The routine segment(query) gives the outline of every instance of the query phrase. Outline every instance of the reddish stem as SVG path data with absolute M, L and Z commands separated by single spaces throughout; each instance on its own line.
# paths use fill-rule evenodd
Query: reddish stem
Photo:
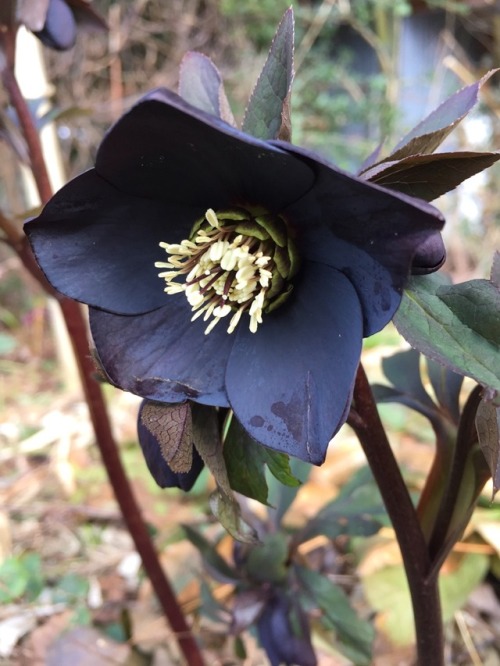
M 431 562 L 426 542 L 417 515 L 381 421 L 369 383 L 361 363 L 357 373 L 354 391 L 354 409 L 350 414 L 348 422 L 354 430 L 361 444 L 382 496 L 399 544 L 409 586 L 413 606 L 416 635 L 418 663 L 421 666 L 444 666 L 444 647 L 442 621 L 438 585 L 438 571 L 431 572 Z
M 124 520 L 160 603 L 174 633 L 183 654 L 190 666 L 203 666 L 204 660 L 174 593 L 173 589 L 160 563 L 122 464 L 112 431 L 101 387 L 94 377 L 95 368 L 89 353 L 89 344 L 86 322 L 79 304 L 65 297 L 58 297 L 59 302 L 75 353 L 83 389 L 96 439 L 106 471 Z M 45 203 L 52 197 L 52 190 L 36 126 L 27 104 L 19 88 L 12 66 L 7 65 L 2 72 L 2 81 L 18 117 L 19 123 L 27 145 L 33 173 L 41 201 Z M 22 242 L 11 243 L 26 267 L 50 294 L 54 295 L 54 291 L 48 284 L 38 267 L 26 239 Z M 4 33 L 2 43 L 11 53 L 13 35 Z

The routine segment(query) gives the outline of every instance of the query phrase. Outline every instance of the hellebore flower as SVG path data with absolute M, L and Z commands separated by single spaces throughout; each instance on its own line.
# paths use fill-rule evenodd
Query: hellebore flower
M 74 46 L 77 35 L 77 26 L 100 30 L 107 29 L 106 23 L 99 14 L 92 9 L 88 0 L 38 0 L 39 9 L 31 13 L 25 20 L 26 25 L 44 45 L 56 50 L 68 50 Z
M 280 666 L 280 664 L 304 666 L 315 666 L 317 662 L 311 642 L 308 620 L 299 606 L 295 606 L 284 592 L 276 592 L 267 603 L 257 623 L 257 629 L 260 643 L 266 652 L 272 666 Z
M 230 407 L 248 433 L 264 445 L 317 464 L 323 461 L 329 441 L 347 418 L 363 337 L 377 332 L 391 320 L 398 306 L 413 260 L 419 272 L 435 271 L 445 258 L 441 239 L 442 217 L 431 205 L 347 174 L 315 154 L 285 142 L 258 140 L 195 108 L 167 90 L 156 90 L 147 95 L 111 128 L 98 150 L 95 167 L 68 183 L 25 228 L 38 261 L 50 282 L 61 292 L 90 306 L 91 333 L 101 362 L 112 384 L 156 402 L 178 403 L 188 400 L 211 406 Z
M 151 474 L 160 488 L 170 488 L 177 487 L 186 492 L 191 490 L 203 468 L 204 464 L 196 448 L 193 445 L 192 454 L 193 456 L 191 468 L 188 472 L 174 472 L 162 455 L 161 444 L 155 436 L 143 423 L 141 417 L 144 400 L 139 411 L 138 422 L 138 437 L 146 463 Z

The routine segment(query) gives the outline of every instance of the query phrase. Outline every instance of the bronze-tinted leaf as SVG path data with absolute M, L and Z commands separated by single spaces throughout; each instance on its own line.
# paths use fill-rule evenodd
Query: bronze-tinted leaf
M 487 168 L 500 159 L 500 153 L 492 152 L 483 153 L 461 152 L 413 155 L 399 160 L 381 163 L 364 172 L 362 177 L 385 187 L 416 197 L 430 201 L 453 189 L 466 179 Z
M 290 113 L 290 94 L 293 77 L 294 21 L 292 8 L 288 8 L 284 15 L 272 43 L 269 54 L 250 98 L 243 122 L 242 129 L 249 134 L 262 139 L 282 139 L 289 140 L 291 134 Z
M 206 56 L 197 52 L 189 52 L 184 57 L 181 63 L 179 73 L 179 95 L 185 100 L 197 108 L 220 118 L 233 126 L 236 125 L 225 91 L 221 75 L 212 61 Z
M 500 488 L 500 406 L 496 404 L 494 400 L 483 399 L 478 408 L 476 416 L 476 425 L 480 446 L 490 470 L 493 482 L 493 494 L 495 495 Z
M 141 420 L 144 426 L 155 436 L 159 443 L 163 457 L 173 471 L 177 473 L 189 472 L 192 465 L 192 423 L 191 406 L 189 402 L 177 404 L 171 404 L 152 402 L 147 401 L 144 405 L 141 414 Z

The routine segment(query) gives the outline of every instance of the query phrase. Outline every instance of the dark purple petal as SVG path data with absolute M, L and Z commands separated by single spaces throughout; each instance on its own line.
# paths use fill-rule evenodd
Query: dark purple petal
M 149 471 L 158 485 L 162 488 L 169 488 L 176 487 L 187 492 L 192 488 L 203 468 L 204 464 L 196 448 L 193 445 L 193 460 L 191 470 L 185 473 L 177 473 L 172 470 L 162 455 L 160 444 L 154 435 L 146 428 L 141 419 L 141 414 L 145 401 L 143 401 L 139 410 L 138 423 L 138 434 L 139 440 Z
M 235 337 L 228 335 L 222 323 L 208 335 L 203 335 L 207 323 L 199 320 L 191 322 L 192 313 L 183 293 L 168 296 L 165 306 L 152 312 L 136 316 L 124 316 L 111 314 L 95 309 L 90 310 L 91 331 L 99 358 L 112 384 L 148 399 L 164 402 L 177 403 L 189 399 L 203 404 L 228 407 L 224 381 L 226 365 Z
M 283 206 L 304 194 L 313 184 L 314 174 L 309 166 L 281 149 L 238 131 L 219 119 L 193 107 L 171 92 L 161 89 L 152 92 L 121 118 L 110 130 L 100 146 L 96 160 L 96 169 L 105 178 L 122 191 L 167 202 L 215 209 L 238 203 L 252 203 L 265 206 L 277 213 Z
M 56 50 L 68 50 L 74 46 L 76 39 L 76 22 L 72 11 L 65 0 L 50 0 L 44 25 L 42 30 L 34 33 L 45 45 Z
M 365 336 L 373 334 L 389 322 L 398 306 L 416 251 L 431 238 L 438 239 L 443 223 L 442 215 L 431 204 L 376 186 L 339 170 L 308 152 L 291 145 L 289 150 L 312 165 L 316 164 L 317 180 L 313 189 L 299 201 L 288 207 L 289 220 L 297 229 L 299 248 L 308 259 L 325 263 L 344 272 L 355 286 L 363 306 Z
M 281 664 L 303 666 L 316 666 L 317 660 L 311 642 L 308 620 L 300 607 L 293 604 L 292 600 L 283 592 L 279 591 L 268 601 L 263 612 L 258 620 L 257 627 L 260 644 L 264 649 L 272 666 L 280 666 Z M 293 624 L 290 617 L 293 612 L 295 618 Z
M 411 270 L 412 274 L 420 275 L 434 272 L 442 266 L 446 258 L 446 250 L 441 235 L 436 233 L 425 240 L 417 249 L 413 259 Z
M 345 420 L 354 378 L 360 355 L 362 335 L 362 314 L 359 299 L 350 281 L 341 273 L 325 265 L 307 262 L 300 273 L 296 288 L 287 304 L 266 316 L 256 334 L 252 334 L 241 325 L 227 365 L 226 384 L 229 401 L 238 419 L 251 436 L 266 446 L 316 464 L 323 462 L 329 441 Z
M 122 314 L 139 314 L 162 306 L 168 298 L 164 291 L 165 282 L 158 277 L 159 270 L 153 262 L 166 260 L 166 254 L 159 246 L 160 241 L 179 242 L 187 236 L 194 221 L 205 212 L 186 207 L 181 208 L 158 201 L 139 199 L 117 190 L 98 175 L 95 170 L 90 170 L 71 181 L 52 198 L 38 218 L 27 223 L 25 227 L 37 259 L 48 280 L 59 291 L 75 299 L 106 310 Z

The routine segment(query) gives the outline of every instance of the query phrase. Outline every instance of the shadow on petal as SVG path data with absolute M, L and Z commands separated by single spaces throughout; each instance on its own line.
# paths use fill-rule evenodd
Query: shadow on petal
M 189 399 L 202 404 L 227 407 L 228 403 L 224 386 L 224 376 L 228 357 L 235 338 L 227 334 L 224 328 L 216 328 L 208 335 L 203 335 L 207 324 L 201 320 L 190 321 L 192 313 L 183 294 L 167 296 L 165 307 L 139 316 L 125 316 L 115 315 L 94 309 L 90 310 L 91 331 L 99 359 L 112 384 L 122 389 L 152 400 L 175 403 Z

